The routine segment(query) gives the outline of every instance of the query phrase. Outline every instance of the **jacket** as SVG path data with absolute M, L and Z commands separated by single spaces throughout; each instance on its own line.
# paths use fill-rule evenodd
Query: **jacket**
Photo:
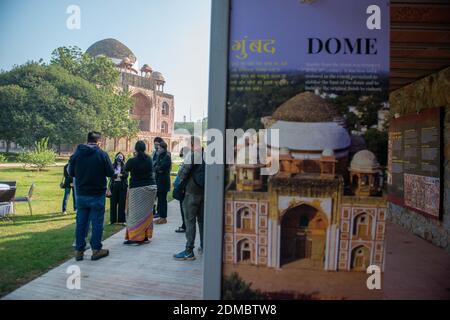
M 123 175 L 120 177 L 120 181 L 121 183 L 123 188 L 126 189 L 128 186 L 128 180 L 129 174 L 125 169 L 125 163 L 122 163 L 120 173 Z M 117 175 L 115 172 L 112 177 L 109 180 L 109 190 L 112 191 L 113 189 L 114 184 L 117 177 Z M 115 169 L 114 167 L 114 163 L 113 166 L 114 170 Z
M 99 145 L 93 144 L 82 144 L 77 147 L 75 152 L 71 157 L 69 163 L 69 172 L 70 176 L 76 178 L 76 182 L 75 185 L 77 194 L 87 196 L 97 196 L 104 195 L 106 191 L 107 181 L 107 177 L 113 177 L 114 171 L 111 162 L 107 153 L 100 149 Z
M 63 182 L 63 187 L 66 188 L 70 188 L 72 183 L 73 183 L 73 179 L 70 175 L 68 171 L 69 164 L 67 164 L 64 166 L 63 173 L 64 177 Z
M 193 178 L 193 174 L 194 170 L 198 167 L 202 160 L 203 155 L 203 151 L 195 151 L 192 155 L 192 152 L 187 153 L 182 164 L 178 173 L 181 181 L 187 181 L 185 190 L 186 194 L 204 195 L 204 190 L 195 183 Z M 194 161 L 191 160 L 194 159 Z
M 171 185 L 170 176 L 171 169 L 172 165 L 171 156 L 167 151 L 158 155 L 154 164 L 155 175 L 158 191 L 165 192 L 171 191 L 170 190 Z

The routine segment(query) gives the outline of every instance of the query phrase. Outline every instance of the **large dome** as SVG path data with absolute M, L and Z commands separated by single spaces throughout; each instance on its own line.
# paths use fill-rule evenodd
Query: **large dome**
M 348 151 L 351 141 L 348 132 L 336 120 L 339 114 L 334 106 L 322 98 L 310 92 L 303 92 L 290 99 L 284 103 L 273 113 L 272 117 L 267 117 L 262 119 L 266 129 L 278 129 L 279 141 L 271 141 L 271 130 L 267 132 L 268 144 L 276 148 L 286 148 L 294 152 L 294 156 L 315 158 L 319 157 L 324 149 L 332 150 L 338 159 L 348 155 Z
M 297 95 L 280 105 L 273 114 L 272 118 L 276 120 L 298 122 L 333 122 L 339 117 L 339 113 L 334 105 L 333 105 L 314 93 L 308 92 L 304 92 Z
M 282 148 L 288 148 L 289 150 L 306 151 L 312 151 L 319 152 L 319 157 L 322 150 L 329 149 L 335 151 L 344 150 L 348 148 L 351 142 L 350 137 L 347 131 L 335 122 L 307 122 L 277 121 L 269 128 L 272 129 L 278 129 L 279 139 L 278 144 L 275 138 L 271 137 L 272 133 L 271 130 L 267 131 L 268 140 L 266 140 L 271 147 Z M 340 156 L 338 153 L 336 156 Z
M 126 58 L 129 58 L 133 64 L 137 61 L 136 57 L 130 49 L 118 40 L 111 38 L 107 38 L 109 39 L 104 39 L 96 42 L 89 47 L 85 52 L 94 57 L 99 55 L 103 55 L 111 58 L 117 61 L 120 61 Z
M 376 157 L 371 151 L 367 150 L 363 150 L 358 152 L 354 155 L 354 156 L 351 162 L 350 169 L 351 171 L 364 172 L 371 172 L 378 171 L 380 167 Z

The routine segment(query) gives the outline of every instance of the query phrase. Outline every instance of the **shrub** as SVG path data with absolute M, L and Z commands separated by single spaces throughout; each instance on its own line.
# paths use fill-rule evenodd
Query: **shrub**
M 223 280 L 223 300 L 261 300 L 266 299 L 265 295 L 258 290 L 251 289 L 251 283 L 247 283 L 241 279 L 237 273 L 233 271 L 229 276 L 225 276 Z
M 5 155 L 1 154 L 0 155 L 0 163 L 6 163 L 7 161 L 7 159 Z
M 27 151 L 20 153 L 18 158 L 19 162 L 23 163 L 26 168 L 27 165 L 31 166 L 36 167 L 38 171 L 39 171 L 48 166 L 55 163 L 56 157 L 56 153 L 48 147 L 48 138 L 44 138 L 39 141 L 35 142 L 34 151 Z

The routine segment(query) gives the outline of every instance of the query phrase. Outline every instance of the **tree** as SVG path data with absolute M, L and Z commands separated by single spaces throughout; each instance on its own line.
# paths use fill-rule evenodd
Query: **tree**
M 103 56 L 93 57 L 86 53 L 83 53 L 79 47 L 75 46 L 70 46 L 68 47 L 60 47 L 54 50 L 52 53 L 50 64 L 55 65 L 59 65 L 73 75 L 78 76 L 92 83 L 112 90 L 117 83 L 119 78 L 119 72 L 110 58 Z
M 103 132 L 105 137 L 117 138 L 125 136 L 132 137 L 138 132 L 137 122 L 129 117 L 129 113 L 134 103 L 128 92 L 124 90 L 117 90 L 119 73 L 111 59 L 102 56 L 93 58 L 76 47 L 62 47 L 55 50 L 52 55 L 51 63 L 47 65 L 41 62 L 29 62 L 23 65 L 16 66 L 10 71 L 0 73 L 0 110 L 2 114 L 0 121 L 0 139 L 6 140 L 9 146 L 9 141 L 14 141 L 25 147 L 32 147 L 35 142 L 47 136 L 51 145 L 72 144 L 83 142 L 88 131 L 95 130 Z
M 355 113 L 351 112 L 347 112 L 345 116 L 345 120 L 346 124 L 347 127 L 350 132 L 353 130 L 359 130 L 360 120 L 358 116 Z
M 19 86 L 15 85 L 7 85 L 5 86 L 0 86 L 0 109 L 1 113 L 0 122 L 0 136 L 6 143 L 6 152 L 9 152 L 10 143 L 17 140 L 26 133 L 22 124 L 29 122 L 28 116 L 25 109 L 25 105 L 27 100 L 27 91 Z
M 129 113 L 134 105 L 134 102 L 126 90 L 117 91 L 116 87 L 119 79 L 119 72 L 110 58 L 103 56 L 92 57 L 88 54 L 82 52 L 81 49 L 75 46 L 56 48 L 52 53 L 51 64 L 60 66 L 73 75 L 78 76 L 97 86 L 107 106 L 104 110 L 100 120 L 101 130 L 106 137 L 117 138 L 125 136 L 132 137 L 136 135 L 138 131 L 138 123 L 129 117 Z
M 130 106 L 134 105 L 133 98 L 126 91 L 116 94 L 104 95 L 108 106 L 106 112 L 102 118 L 101 127 L 105 136 L 112 138 L 119 138 L 125 136 L 133 137 L 138 133 L 139 129 L 138 122 L 129 117 Z
M 12 124 L 9 128 L 2 124 L 0 138 L 5 139 L 11 139 L 23 146 L 30 147 L 37 141 L 47 136 L 51 144 L 58 145 L 64 143 L 78 143 L 84 140 L 87 131 L 95 129 L 100 130 L 99 120 L 106 107 L 102 93 L 96 86 L 79 77 L 70 74 L 59 66 L 49 66 L 32 62 L 14 68 L 10 71 L 0 74 L 0 88 L 3 90 L 0 99 L 6 103 L 2 103 L 2 111 L 9 104 L 9 114 L 7 118 L 13 119 Z M 6 94 L 12 86 L 21 92 L 22 96 Z M 5 135 L 7 131 L 14 131 L 14 136 L 9 138 Z
M 361 112 L 361 117 L 360 121 L 362 125 L 367 126 L 365 127 L 370 128 L 378 123 L 378 111 L 382 108 L 381 102 L 376 96 L 371 96 L 366 99 L 359 101 L 357 105 L 357 109 Z
M 264 300 L 266 297 L 258 290 L 253 290 L 251 287 L 251 283 L 247 283 L 241 279 L 237 273 L 233 271 L 229 276 L 225 276 L 223 280 L 223 300 Z
M 338 96 L 334 99 L 332 99 L 328 98 L 327 100 L 331 103 L 335 105 L 340 113 L 341 114 L 345 116 L 349 113 L 349 109 L 348 111 L 349 106 L 356 106 L 358 102 L 358 95 L 353 93 L 346 93 L 348 94 Z
M 388 133 L 384 131 L 380 131 L 374 128 L 370 128 L 372 129 L 367 130 L 364 136 L 368 150 L 372 151 L 376 156 L 379 162 L 382 166 L 386 166 L 387 162 L 388 144 Z

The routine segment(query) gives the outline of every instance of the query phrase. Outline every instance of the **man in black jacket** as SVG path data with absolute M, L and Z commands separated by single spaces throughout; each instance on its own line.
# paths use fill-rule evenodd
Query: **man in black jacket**
M 78 145 L 76 152 L 71 156 L 69 164 L 69 174 L 76 179 L 77 206 L 76 229 L 76 248 L 75 257 L 77 261 L 83 260 L 86 243 L 85 239 L 87 227 L 90 220 L 92 224 L 92 232 L 90 244 L 93 251 L 91 260 L 97 260 L 108 255 L 109 251 L 102 248 L 102 239 L 107 181 L 107 177 L 113 177 L 114 171 L 109 157 L 105 152 L 100 149 L 99 144 L 101 137 L 100 133 L 94 131 L 89 133 L 87 144 Z

